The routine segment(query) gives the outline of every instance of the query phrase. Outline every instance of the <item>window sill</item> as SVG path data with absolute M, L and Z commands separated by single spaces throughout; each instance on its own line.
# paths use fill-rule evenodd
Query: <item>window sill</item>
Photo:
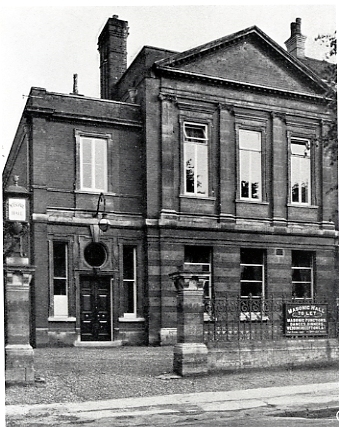
M 263 201 L 257 200 L 259 201 L 254 200 L 238 199 L 236 199 L 235 202 L 238 203 L 248 204 L 263 205 L 269 205 L 269 202 Z
M 145 320 L 144 318 L 140 317 L 119 317 L 119 322 L 144 322 Z
M 84 190 L 78 189 L 74 191 L 74 193 L 79 194 L 85 194 L 98 195 L 104 192 L 105 196 L 116 196 L 117 194 L 118 193 L 104 191 L 102 190 Z
M 180 198 L 194 199 L 203 200 L 208 200 L 215 201 L 216 199 L 216 197 L 212 196 L 195 195 L 185 194 L 180 194 L 179 197 Z
M 301 208 L 314 209 L 318 209 L 318 207 L 317 205 L 313 205 L 297 203 L 293 204 L 295 203 L 291 203 L 286 205 L 288 206 L 286 207 L 293 208 Z
M 50 316 L 52 317 L 48 317 L 48 321 L 51 322 L 75 322 L 76 320 L 76 318 L 75 317 L 57 316 Z

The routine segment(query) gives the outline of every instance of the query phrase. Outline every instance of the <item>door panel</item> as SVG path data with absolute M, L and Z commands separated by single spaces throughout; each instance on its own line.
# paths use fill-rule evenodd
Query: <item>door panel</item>
M 110 277 L 88 277 L 84 276 L 80 278 L 81 286 L 81 291 L 80 295 L 81 303 L 81 341 L 111 341 L 111 309 L 110 286 Z

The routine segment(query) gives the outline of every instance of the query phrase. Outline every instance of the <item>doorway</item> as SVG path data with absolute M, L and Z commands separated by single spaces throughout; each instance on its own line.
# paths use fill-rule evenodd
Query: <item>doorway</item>
M 111 305 L 111 281 L 110 277 L 102 276 L 81 276 L 80 281 L 80 323 L 81 341 L 112 341 L 112 328 Z

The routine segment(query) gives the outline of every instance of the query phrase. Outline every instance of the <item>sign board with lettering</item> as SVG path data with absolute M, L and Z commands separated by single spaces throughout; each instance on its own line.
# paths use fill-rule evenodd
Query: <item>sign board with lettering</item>
M 285 336 L 326 336 L 328 333 L 328 327 L 327 304 L 313 303 L 307 303 L 304 302 L 300 303 L 287 303 L 285 310 Z
M 8 198 L 7 205 L 7 219 L 10 221 L 17 221 L 22 222 L 26 221 L 26 199 L 22 198 Z

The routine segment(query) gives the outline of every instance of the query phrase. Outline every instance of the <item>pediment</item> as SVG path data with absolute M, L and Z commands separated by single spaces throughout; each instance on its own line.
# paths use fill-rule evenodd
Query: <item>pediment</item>
M 266 36 L 255 27 L 250 31 L 244 34 L 219 40 L 177 55 L 168 60 L 160 61 L 159 65 L 165 68 L 193 74 L 256 86 L 266 87 L 279 90 L 310 95 L 323 94 L 324 86 L 319 77 Z

